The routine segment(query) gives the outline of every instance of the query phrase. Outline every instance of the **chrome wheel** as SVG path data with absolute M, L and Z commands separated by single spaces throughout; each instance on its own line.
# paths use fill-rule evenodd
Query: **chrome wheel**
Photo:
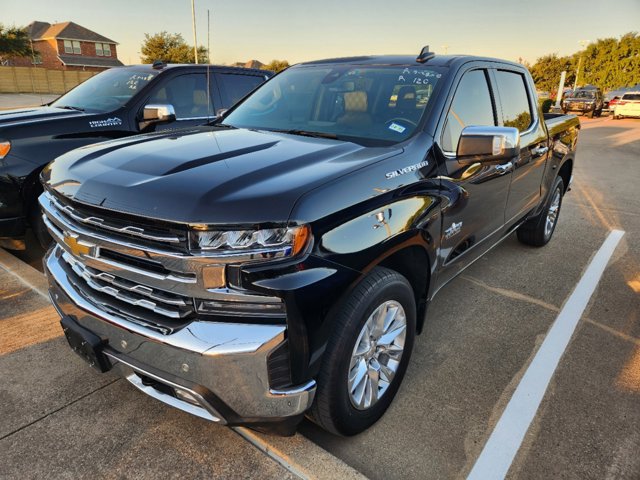
M 560 206 L 561 197 L 561 193 L 559 187 L 554 193 L 551 203 L 548 210 L 545 226 L 545 237 L 550 237 L 552 233 L 557 220 L 558 215 Z
M 351 358 L 348 376 L 348 384 L 350 400 L 353 406 L 359 410 L 365 410 L 374 405 L 385 393 L 392 382 L 398 370 L 403 353 L 406 337 L 407 321 L 405 311 L 401 304 L 396 301 L 390 300 L 378 306 L 367 319 L 355 343 Z

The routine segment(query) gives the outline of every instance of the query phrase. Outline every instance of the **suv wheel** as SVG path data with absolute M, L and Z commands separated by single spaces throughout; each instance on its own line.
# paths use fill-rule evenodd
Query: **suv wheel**
M 318 385 L 314 404 L 310 412 L 311 419 L 324 429 L 339 435 L 353 435 L 363 431 L 372 425 L 384 414 L 397 392 L 407 367 L 414 342 L 416 323 L 416 307 L 413 291 L 408 281 L 400 274 L 387 268 L 377 267 L 364 278 L 337 310 L 334 323 L 317 380 Z

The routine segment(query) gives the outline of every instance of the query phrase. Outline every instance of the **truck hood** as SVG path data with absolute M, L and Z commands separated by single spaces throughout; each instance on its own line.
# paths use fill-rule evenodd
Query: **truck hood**
M 296 201 L 301 195 L 326 182 L 367 165 L 400 153 L 403 149 L 397 146 L 376 148 L 366 147 L 349 142 L 243 129 L 219 130 L 213 127 L 202 127 L 194 130 L 138 136 L 96 144 L 74 150 L 58 158 L 43 171 L 43 180 L 48 187 L 75 201 L 116 211 L 174 222 L 228 225 L 249 225 L 286 222 Z
M 2 127 L 15 126 L 22 124 L 30 124 L 36 121 L 44 121 L 57 119 L 61 120 L 84 115 L 82 112 L 45 106 L 41 107 L 25 108 L 0 111 L 0 132 Z

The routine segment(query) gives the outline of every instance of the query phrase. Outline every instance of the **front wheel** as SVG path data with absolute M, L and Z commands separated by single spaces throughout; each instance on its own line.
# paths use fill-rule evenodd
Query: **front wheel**
M 553 235 L 558 220 L 564 192 L 564 186 L 562 178 L 558 176 L 555 180 L 551 189 L 551 193 L 543 210 L 536 216 L 530 219 L 518 228 L 517 233 L 517 237 L 519 241 L 525 244 L 535 246 L 543 246 L 547 244 Z
M 310 412 L 311 419 L 324 429 L 339 435 L 355 435 L 365 430 L 376 422 L 386 411 L 398 390 L 408 364 L 414 341 L 416 325 L 416 306 L 413 291 L 408 281 L 397 272 L 378 266 L 361 281 L 338 308 L 317 381 L 317 390 L 315 402 Z

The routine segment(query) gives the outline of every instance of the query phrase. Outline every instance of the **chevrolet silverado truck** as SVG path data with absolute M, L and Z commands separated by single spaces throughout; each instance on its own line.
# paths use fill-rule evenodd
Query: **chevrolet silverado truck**
M 571 183 L 580 121 L 574 115 L 542 115 L 530 74 L 522 65 L 496 59 L 467 56 L 439 56 L 425 50 L 418 56 L 367 56 L 300 63 L 271 78 L 213 124 L 179 132 L 154 133 L 87 146 L 62 155 L 43 170 L 42 219 L 57 242 L 44 259 L 51 295 L 70 346 L 99 371 L 116 370 L 142 392 L 163 402 L 220 424 L 243 425 L 280 434 L 292 434 L 305 414 L 328 431 L 342 435 L 355 435 L 378 421 L 394 398 L 407 368 L 416 334 L 423 330 L 428 304 L 443 286 L 513 231 L 525 245 L 543 246 L 553 237 L 563 198 Z
M 24 236 L 26 227 L 30 226 L 42 244 L 48 244 L 50 240 L 41 221 L 37 199 L 42 190 L 38 177 L 43 167 L 59 155 L 78 147 L 106 140 L 134 135 L 143 132 L 167 130 L 207 123 L 213 119 L 217 111 L 228 108 L 272 75 L 272 72 L 240 68 L 199 65 L 167 65 L 161 62 L 155 64 L 124 67 L 107 70 L 89 79 L 50 104 L 40 107 L 0 111 L 0 245 L 15 249 L 24 249 Z

